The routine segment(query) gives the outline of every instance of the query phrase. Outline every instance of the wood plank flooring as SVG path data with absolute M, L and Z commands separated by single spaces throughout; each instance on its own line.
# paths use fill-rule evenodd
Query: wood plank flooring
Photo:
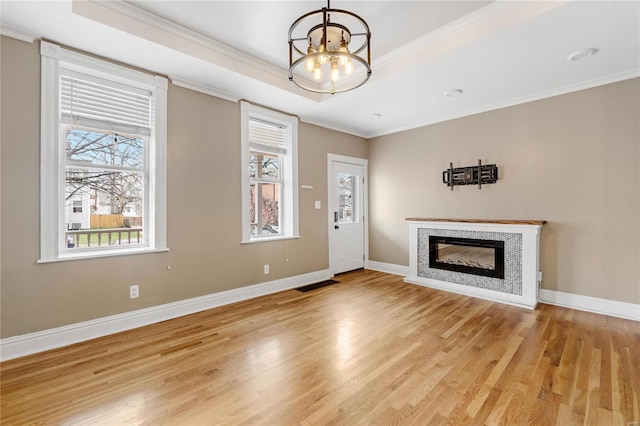
M 373 271 L 356 271 L 338 276 L 340 283 L 304 293 L 292 290 L 231 305 L 0 364 L 1 374 L 1 421 L 3 425 L 38 424 L 168 424 L 185 425 L 218 424 L 313 425 L 454 424 L 618 425 L 637 424 L 640 418 L 640 328 L 637 322 L 544 305 L 533 312 L 404 283 L 400 277 Z

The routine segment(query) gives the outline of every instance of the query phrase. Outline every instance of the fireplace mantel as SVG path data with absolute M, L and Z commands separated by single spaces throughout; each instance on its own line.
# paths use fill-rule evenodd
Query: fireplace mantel
M 467 223 L 490 224 L 513 225 L 536 225 L 541 226 L 547 223 L 543 220 L 501 220 L 479 219 L 456 219 L 434 218 L 405 218 L 406 221 L 437 222 L 460 223 Z
M 546 220 L 497 220 L 475 219 L 413 218 L 406 218 L 410 228 L 410 271 L 405 281 L 411 283 L 532 309 L 537 305 L 539 281 L 539 246 L 540 231 Z M 484 277 L 462 272 L 447 271 L 430 267 L 428 238 L 432 235 L 501 241 L 505 241 L 505 262 L 507 272 L 504 278 Z

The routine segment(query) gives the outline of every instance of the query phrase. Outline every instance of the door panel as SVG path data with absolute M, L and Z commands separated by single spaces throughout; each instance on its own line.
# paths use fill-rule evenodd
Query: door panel
M 330 270 L 335 274 L 364 267 L 364 213 L 363 188 L 364 166 L 359 164 L 353 164 L 336 161 L 331 161 L 330 168 L 329 208 L 333 219 L 329 225 L 330 247 Z

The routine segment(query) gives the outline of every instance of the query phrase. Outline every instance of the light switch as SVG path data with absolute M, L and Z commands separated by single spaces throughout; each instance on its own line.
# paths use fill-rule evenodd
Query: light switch
M 315 209 L 321 209 L 321 201 L 317 200 L 316 202 L 315 200 Z

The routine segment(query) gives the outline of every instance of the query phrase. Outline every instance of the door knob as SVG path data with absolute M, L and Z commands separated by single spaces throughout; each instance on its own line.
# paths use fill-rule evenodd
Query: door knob
M 334 225 L 334 229 L 339 229 L 339 226 L 338 225 Z

